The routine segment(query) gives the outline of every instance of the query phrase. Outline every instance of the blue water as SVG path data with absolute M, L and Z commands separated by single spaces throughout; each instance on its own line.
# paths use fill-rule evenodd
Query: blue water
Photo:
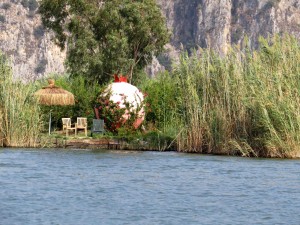
M 171 152 L 90 151 L 67 150 L 8 149 L 0 149 L 0 225 L 31 224 L 68 224 L 72 225 L 81 224 L 215 224 L 300 224 L 300 160 L 284 160 L 254 159 L 186 154 Z

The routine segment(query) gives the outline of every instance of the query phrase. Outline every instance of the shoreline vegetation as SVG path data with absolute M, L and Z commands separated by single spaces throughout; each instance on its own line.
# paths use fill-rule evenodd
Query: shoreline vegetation
M 281 36 L 277 35 L 270 39 L 260 39 L 260 45 L 258 51 L 251 51 L 245 40 L 245 49 L 233 48 L 223 58 L 209 50 L 204 50 L 199 53 L 194 53 L 190 58 L 186 55 L 182 57 L 179 65 L 174 72 L 179 81 L 179 93 L 182 111 L 182 119 L 186 125 L 184 130 L 178 139 L 178 151 L 262 157 L 293 158 L 299 156 L 300 138 L 300 88 L 299 84 L 300 66 L 300 48 L 299 41 L 288 35 Z
M 106 137 L 117 138 L 129 143 L 152 144 L 159 151 L 174 149 L 179 152 L 230 155 L 249 157 L 300 158 L 300 44 L 296 38 L 288 35 L 276 36 L 267 39 L 261 38 L 258 50 L 251 50 L 246 39 L 243 44 L 243 48 L 233 46 L 224 57 L 209 49 L 197 49 L 190 54 L 186 53 L 181 55 L 179 63 L 175 65 L 171 72 L 164 72 L 152 79 L 146 78 L 140 79 L 136 85 L 148 95 L 146 99 L 146 119 L 144 123 L 145 131 L 121 128 L 116 135 L 106 133 Z M 0 53 L 0 145 L 7 147 L 42 147 L 47 143 L 47 117 L 50 109 L 39 105 L 33 96 L 34 92 L 42 86 L 43 81 L 38 81 L 26 84 L 12 79 L 12 71 L 5 56 Z M 60 107 L 51 107 L 53 120 L 57 129 L 61 129 L 61 118 L 67 116 L 74 118 L 78 116 L 87 116 L 90 125 L 93 117 L 92 108 L 92 103 L 101 87 L 94 84 L 90 84 L 80 77 L 75 78 L 59 77 L 56 83 L 76 95 L 76 106 Z M 65 140 L 64 135 L 56 135 L 58 139 Z M 102 139 L 103 135 L 94 138 Z
M 34 84 L 26 85 L 19 81 L 14 81 L 13 79 L 12 68 L 9 66 L 9 62 L 6 56 L 0 51 L 0 146 L 27 147 L 35 147 L 39 146 L 39 141 L 38 141 L 43 129 L 43 115 L 37 102 L 33 95 L 35 88 Z

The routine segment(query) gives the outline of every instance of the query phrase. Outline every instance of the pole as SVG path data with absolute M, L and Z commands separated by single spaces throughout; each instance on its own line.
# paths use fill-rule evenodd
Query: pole
M 49 124 L 49 136 L 51 132 L 51 109 L 50 111 Z

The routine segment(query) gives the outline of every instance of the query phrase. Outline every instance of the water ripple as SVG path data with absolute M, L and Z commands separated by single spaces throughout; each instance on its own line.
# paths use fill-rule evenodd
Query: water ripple
M 23 224 L 114 224 L 268 224 L 300 224 L 300 189 L 299 160 L 285 160 L 251 159 L 229 157 L 194 155 L 170 152 L 164 153 L 159 152 L 109 151 L 52 150 L 20 149 L 1 149 L 0 154 L 0 225 Z

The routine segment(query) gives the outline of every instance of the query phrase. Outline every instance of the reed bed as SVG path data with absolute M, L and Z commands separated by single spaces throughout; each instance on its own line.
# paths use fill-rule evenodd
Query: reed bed
M 237 47 L 231 49 L 224 58 L 209 49 L 196 51 L 190 57 L 186 54 L 182 55 L 180 63 L 173 72 L 178 84 L 178 100 L 176 109 L 182 113 L 176 113 L 183 125 L 183 130 L 177 139 L 178 151 L 248 156 L 290 158 L 300 156 L 300 43 L 293 37 L 286 35 L 281 37 L 277 36 L 270 39 L 260 39 L 260 48 L 255 51 L 250 51 L 247 47 L 242 50 Z
M 0 145 L 6 147 L 36 147 L 39 143 L 39 138 L 42 127 L 42 120 L 39 106 L 36 99 L 33 94 L 35 89 L 32 85 L 26 85 L 20 82 L 14 81 L 12 77 L 12 71 L 4 55 L 0 51 L 0 123 Z
M 146 113 L 146 121 L 145 125 L 150 137 L 152 137 L 148 140 L 154 146 L 161 151 L 168 150 L 169 148 L 174 146 L 173 144 L 175 141 L 178 134 L 181 122 L 176 115 L 178 113 L 176 109 L 177 104 L 176 103 L 178 95 L 176 80 L 167 72 L 158 74 L 155 78 L 148 79 L 143 81 L 142 88 L 143 91 L 146 95 L 145 101 L 146 101 L 145 107 Z

